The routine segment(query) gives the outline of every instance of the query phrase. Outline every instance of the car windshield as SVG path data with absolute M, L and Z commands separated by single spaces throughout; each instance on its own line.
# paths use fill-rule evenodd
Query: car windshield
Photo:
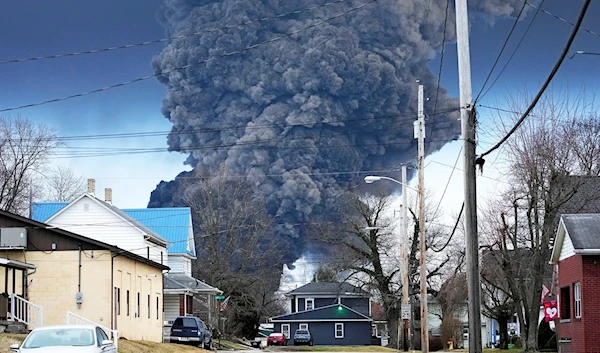
M 198 328 L 198 326 L 196 320 L 192 318 L 180 318 L 176 319 L 172 326 L 172 328 Z
M 37 331 L 32 331 L 25 340 L 22 346 L 24 348 L 34 348 L 58 346 L 91 346 L 95 343 L 93 330 L 85 328 L 58 328 L 56 329 L 45 329 Z
M 300 330 L 296 331 L 296 334 L 304 335 L 308 335 L 309 333 L 308 331 L 304 330 Z

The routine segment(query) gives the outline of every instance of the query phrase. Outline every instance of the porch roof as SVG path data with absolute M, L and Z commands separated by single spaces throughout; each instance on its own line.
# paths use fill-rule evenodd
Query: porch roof
M 4 258 L 0 258 L 0 267 L 5 267 L 13 269 L 22 270 L 30 270 L 36 269 L 36 266 L 32 264 L 15 260 L 8 259 Z
M 168 273 L 164 275 L 163 286 L 166 293 L 171 293 L 171 294 L 187 292 L 196 293 L 207 293 L 222 294 L 223 292 L 217 288 L 211 286 L 195 278 L 179 273 Z

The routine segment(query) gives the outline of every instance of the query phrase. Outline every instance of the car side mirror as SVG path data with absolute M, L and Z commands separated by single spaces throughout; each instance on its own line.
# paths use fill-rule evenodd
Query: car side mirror
M 101 342 L 101 346 L 108 346 L 113 344 L 115 343 L 111 340 L 104 340 Z
M 10 345 L 10 350 L 16 352 L 19 350 L 19 344 L 14 344 Z

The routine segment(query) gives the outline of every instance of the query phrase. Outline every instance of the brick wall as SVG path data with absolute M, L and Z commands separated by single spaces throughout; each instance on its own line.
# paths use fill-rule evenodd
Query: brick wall
M 586 286 L 582 282 L 582 310 L 583 314 L 581 319 L 576 319 L 573 304 L 573 283 L 582 281 L 583 268 L 582 255 L 575 255 L 563 260 L 558 263 L 558 287 L 556 291 L 559 295 L 559 308 L 563 308 L 563 298 L 560 298 L 561 288 L 565 287 L 569 287 L 570 297 L 569 304 L 571 316 L 569 322 L 560 322 L 564 320 L 564 310 L 561 309 L 560 315 L 560 319 L 557 325 L 557 340 L 571 338 L 571 343 L 559 343 L 560 351 L 574 353 L 592 353 L 586 349 L 585 342 L 584 328 L 587 310 L 585 307 L 585 296 Z
M 583 279 L 581 287 L 582 293 L 581 297 L 582 309 L 582 318 L 585 328 L 585 353 L 600 353 L 600 262 L 600 256 L 583 256 Z

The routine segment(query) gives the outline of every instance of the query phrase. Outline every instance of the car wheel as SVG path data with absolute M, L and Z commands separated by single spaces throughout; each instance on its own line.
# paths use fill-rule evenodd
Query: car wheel
M 212 340 L 213 339 L 209 340 L 208 344 L 204 343 L 203 346 L 204 349 L 207 350 L 212 350 Z

